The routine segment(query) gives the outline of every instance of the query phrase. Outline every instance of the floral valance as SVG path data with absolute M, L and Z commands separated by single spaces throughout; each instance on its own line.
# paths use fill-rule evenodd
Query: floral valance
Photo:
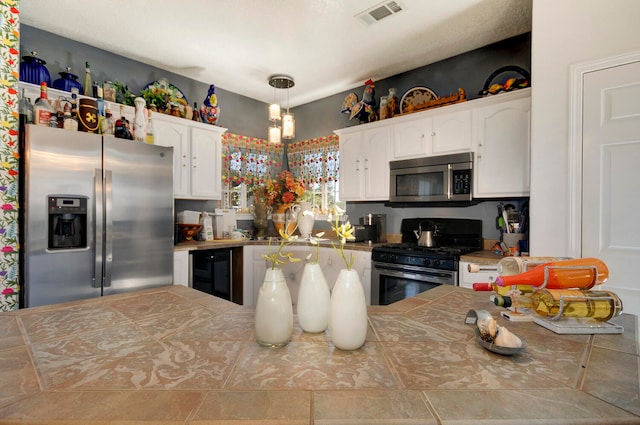
M 267 140 L 229 133 L 224 133 L 222 141 L 222 155 L 223 181 L 234 186 L 244 183 L 248 185 L 257 184 L 264 184 L 266 179 L 273 177 L 281 170 L 283 158 L 283 145 L 270 144 Z
M 292 171 L 293 175 L 302 180 L 306 185 L 330 182 L 338 179 L 339 161 L 339 140 L 337 135 L 331 135 L 297 142 L 289 144 L 287 148 L 288 153 L 287 156 L 290 170 Z

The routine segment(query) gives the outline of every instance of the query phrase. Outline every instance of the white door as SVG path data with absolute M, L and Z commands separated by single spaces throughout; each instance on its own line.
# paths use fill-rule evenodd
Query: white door
M 640 282 L 637 268 L 640 263 L 640 188 L 637 174 L 640 169 L 640 61 L 585 73 L 583 86 L 582 230 L 582 257 L 596 257 L 602 259 L 610 268 L 610 280 L 601 288 L 610 290 L 622 298 L 624 312 L 639 315 L 640 311 Z

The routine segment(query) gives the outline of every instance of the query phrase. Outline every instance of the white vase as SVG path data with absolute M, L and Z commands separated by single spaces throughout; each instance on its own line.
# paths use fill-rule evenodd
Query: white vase
M 366 300 L 363 288 L 358 274 L 356 270 L 351 270 L 341 269 L 331 294 L 328 325 L 331 340 L 336 347 L 343 350 L 354 350 L 359 348 L 364 344 L 366 337 L 368 325 Z
M 281 347 L 287 345 L 292 334 L 293 328 L 293 310 L 291 296 L 282 270 L 278 268 L 267 269 L 263 283 L 259 291 L 258 296 L 255 313 L 255 324 L 256 340 L 260 345 L 272 347 Z
M 311 333 L 319 333 L 325 331 L 328 325 L 328 321 L 330 297 L 330 293 L 328 285 L 322 269 L 318 263 L 307 263 L 304 267 L 298 294 L 297 307 L 297 315 L 299 323 L 303 331 Z
M 315 215 L 313 211 L 312 206 L 310 202 L 300 202 L 299 209 L 297 213 L 297 217 L 298 229 L 302 238 L 309 238 L 312 232 L 315 221 Z

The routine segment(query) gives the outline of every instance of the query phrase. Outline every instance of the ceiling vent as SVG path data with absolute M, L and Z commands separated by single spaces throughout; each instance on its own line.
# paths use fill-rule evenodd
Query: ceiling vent
M 402 6 L 398 2 L 394 1 L 385 1 L 368 9 L 356 15 L 356 17 L 362 20 L 365 24 L 370 25 L 380 21 L 386 18 L 396 14 L 404 10 Z

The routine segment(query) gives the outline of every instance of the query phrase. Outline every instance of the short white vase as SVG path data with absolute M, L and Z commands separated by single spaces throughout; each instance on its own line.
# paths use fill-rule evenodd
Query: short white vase
M 270 268 L 266 271 L 264 280 L 258 294 L 255 313 L 255 329 L 257 342 L 261 345 L 271 347 L 281 347 L 289 344 L 293 329 L 293 310 L 291 296 L 282 270 L 278 268 Z
M 305 264 L 298 293 L 297 306 L 297 313 L 298 321 L 303 331 L 310 333 L 319 333 L 325 331 L 328 325 L 328 321 L 330 297 L 330 291 L 325 276 L 318 262 Z
M 297 217 L 298 229 L 302 238 L 310 238 L 315 222 L 315 215 L 310 202 L 300 202 L 299 207 L 297 213 Z
M 367 308 L 365 294 L 357 271 L 342 269 L 339 273 L 331 294 L 328 325 L 331 340 L 336 347 L 343 350 L 354 350 L 360 348 L 365 342 L 368 327 Z

